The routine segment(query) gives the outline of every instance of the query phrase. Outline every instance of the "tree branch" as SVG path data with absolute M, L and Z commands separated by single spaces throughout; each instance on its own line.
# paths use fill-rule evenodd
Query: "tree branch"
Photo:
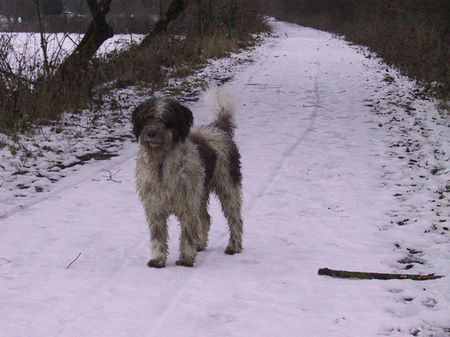
M 338 278 L 366 279 L 379 279 L 383 280 L 396 279 L 426 280 L 438 279 L 445 276 L 432 274 L 426 275 L 400 274 L 379 273 L 365 272 L 361 272 L 338 270 L 334 270 L 326 268 L 318 269 L 318 275 L 325 275 Z

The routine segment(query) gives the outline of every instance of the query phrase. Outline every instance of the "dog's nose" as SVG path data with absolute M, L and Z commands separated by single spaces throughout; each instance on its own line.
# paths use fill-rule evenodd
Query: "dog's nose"
M 153 130 L 152 131 L 148 131 L 147 136 L 149 138 L 155 138 L 157 136 L 157 132 Z

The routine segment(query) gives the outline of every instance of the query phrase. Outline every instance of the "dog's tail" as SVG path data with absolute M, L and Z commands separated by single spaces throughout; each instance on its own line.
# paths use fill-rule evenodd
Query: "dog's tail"
M 210 85 L 205 92 L 205 99 L 211 110 L 216 114 L 216 118 L 212 125 L 222 130 L 231 136 L 233 136 L 236 125 L 234 118 L 235 107 L 233 98 L 229 95 L 219 90 L 217 86 L 213 85 Z

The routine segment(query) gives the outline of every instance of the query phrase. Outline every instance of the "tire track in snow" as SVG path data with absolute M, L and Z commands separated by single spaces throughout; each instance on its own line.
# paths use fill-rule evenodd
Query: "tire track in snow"
M 318 114 L 318 109 L 327 109 L 326 107 L 322 106 L 319 83 L 319 75 L 322 74 L 320 61 L 317 55 L 317 60 L 315 63 L 317 67 L 317 72 L 314 78 L 314 86 L 312 90 L 310 89 L 302 88 L 307 92 L 312 92 L 314 95 L 314 101 L 309 105 L 303 107 L 313 107 L 313 111 L 309 115 L 310 123 L 306 129 L 296 139 L 296 141 L 283 152 L 279 163 L 273 167 L 269 173 L 269 178 L 257 194 L 251 200 L 248 208 L 249 212 L 260 199 L 264 196 L 273 184 L 276 178 L 285 166 L 292 153 L 298 148 L 310 133 L 314 131 L 314 127 Z M 250 83 L 257 71 L 251 75 L 246 83 Z M 261 65 L 265 63 L 271 54 L 270 53 Z M 264 88 L 269 87 L 269 85 L 265 85 Z
M 271 170 L 269 174 L 269 178 L 262 188 L 250 202 L 251 203 L 248 209 L 251 210 L 259 199 L 263 197 L 273 184 L 276 178 L 284 167 L 292 154 L 302 143 L 309 134 L 314 131 L 315 122 L 317 118 L 318 109 L 325 108 L 321 106 L 320 91 L 318 81 L 318 75 L 316 75 L 314 82 L 314 88 L 312 91 L 314 94 L 314 101 L 312 105 L 313 109 L 309 117 L 310 123 L 300 136 L 297 137 L 295 142 L 288 147 L 282 154 L 281 159 Z

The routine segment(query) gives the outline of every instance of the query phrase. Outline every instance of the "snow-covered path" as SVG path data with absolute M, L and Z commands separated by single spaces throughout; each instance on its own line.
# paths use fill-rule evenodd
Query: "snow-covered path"
M 275 23 L 279 37 L 271 39 L 259 49 L 260 57 L 252 64 L 243 68 L 223 89 L 234 95 L 239 103 L 237 141 L 242 152 L 244 176 L 244 252 L 234 256 L 223 255 L 227 236 L 225 221 L 215 200 L 210 205 L 213 222 L 208 250 L 199 254 L 194 268 L 175 267 L 178 247 L 178 229 L 175 219 L 171 219 L 168 267 L 159 271 L 145 267 L 150 252 L 144 215 L 134 189 L 135 142 L 127 144 L 117 158 L 83 167 L 78 174 L 59 182 L 61 188 L 46 199 L 0 222 L 0 336 L 240 336 L 244 337 L 305 336 L 448 336 L 450 326 L 450 291 L 448 278 L 423 282 L 411 281 L 341 280 L 316 275 L 319 268 L 385 272 L 438 273 L 450 276 L 447 211 L 439 193 L 448 178 L 448 168 L 441 167 L 449 151 L 447 125 L 435 122 L 437 113 L 430 102 L 415 102 L 413 107 L 405 108 L 400 103 L 410 102 L 403 95 L 411 84 L 401 77 L 395 78 L 399 84 L 383 81 L 387 73 L 383 67 L 329 34 L 289 24 Z M 191 105 L 197 124 L 209 121 L 211 117 L 201 101 Z M 406 138 L 396 123 L 403 120 L 404 127 L 411 123 Z M 401 96 L 395 103 L 388 97 Z

